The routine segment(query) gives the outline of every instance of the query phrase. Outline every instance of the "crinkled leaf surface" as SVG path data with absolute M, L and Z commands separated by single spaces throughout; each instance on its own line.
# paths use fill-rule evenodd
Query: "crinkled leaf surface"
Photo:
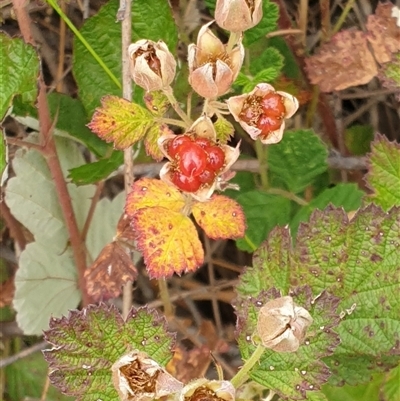
M 194 217 L 196 221 L 205 232 L 207 236 L 213 239 L 231 239 L 243 237 L 246 226 L 244 213 L 240 205 L 235 201 L 225 196 L 219 195 L 214 195 L 208 202 L 198 202 L 193 206 L 192 211 Z
M 272 178 L 282 182 L 288 190 L 294 193 L 299 193 L 312 183 L 315 178 L 322 173 L 327 170 L 327 150 L 317 135 L 312 130 L 300 130 L 296 131 L 286 131 L 281 142 L 268 148 L 268 165 Z
M 296 234 L 300 222 L 307 221 L 314 209 L 323 209 L 330 204 L 332 204 L 337 207 L 343 207 L 346 212 L 355 211 L 360 207 L 362 198 L 365 193 L 363 191 L 359 190 L 356 184 L 340 183 L 334 187 L 326 189 L 306 205 L 299 210 L 292 220 L 290 224 L 292 235 Z
M 121 24 L 116 22 L 116 17 L 119 5 L 119 0 L 111 0 L 104 5 L 97 14 L 86 21 L 80 31 L 98 55 L 117 78 L 121 76 Z M 93 113 L 94 109 L 100 105 L 100 99 L 106 95 L 112 95 L 121 96 L 121 90 L 111 79 L 79 40 L 75 36 L 74 40 L 73 65 L 73 73 L 79 88 L 79 95 L 89 115 Z M 177 43 L 177 31 L 168 2 L 161 0 L 139 0 L 132 3 L 132 41 L 145 38 L 157 41 L 161 39 L 168 45 L 170 50 L 174 53 Z
M 21 95 L 25 102 L 32 102 L 36 99 L 37 89 L 36 83 L 39 69 L 39 59 L 33 47 L 27 44 L 21 38 L 11 38 L 4 33 L 0 33 L 0 80 L 1 84 L 0 99 L 0 120 L 3 120 L 8 109 L 11 105 L 13 97 L 18 94 Z
M 72 253 L 69 247 L 62 255 L 56 252 L 49 242 L 45 243 L 36 241 L 28 245 L 21 254 L 18 269 L 15 278 L 15 292 L 13 304 L 17 313 L 16 317 L 19 327 L 28 335 L 40 335 L 43 329 L 48 328 L 50 316 L 59 316 L 76 307 L 79 303 L 81 296 L 77 283 L 77 275 Z
M 279 15 L 279 7 L 274 3 L 269 0 L 262 0 L 263 16 L 259 24 L 249 30 L 245 31 L 244 36 L 244 44 L 246 48 L 261 38 L 265 37 L 266 34 L 275 30 Z
M 284 64 L 284 59 L 281 53 L 275 47 L 269 47 L 265 49 L 258 57 L 254 57 L 251 62 L 249 68 L 252 75 L 255 76 L 268 67 L 277 72 L 274 75 L 278 76 Z
M 291 206 L 289 200 L 280 196 L 268 194 L 262 192 L 258 190 L 253 190 L 239 195 L 236 199 L 243 209 L 245 215 L 247 226 L 244 238 L 236 241 L 238 247 L 243 250 L 250 252 L 254 252 L 265 239 L 270 231 L 277 225 L 284 225 L 289 222 L 290 210 Z
M 368 185 L 374 192 L 371 196 L 371 200 L 386 210 L 390 208 L 394 205 L 400 205 L 400 144 L 388 141 L 386 137 L 378 135 L 376 139 L 371 145 L 371 152 L 369 155 L 369 170 L 366 176 L 366 181 Z
M 309 222 L 301 224 L 297 235 L 295 247 L 291 246 L 290 235 L 287 229 L 274 230 L 267 241 L 254 256 L 254 267 L 248 269 L 241 278 L 238 290 L 241 297 L 256 296 L 264 290 L 275 286 L 284 293 L 306 283 L 312 288 L 314 298 L 324 290 L 341 299 L 335 312 L 343 317 L 336 329 L 342 342 L 335 350 L 334 355 L 323 358 L 332 371 L 330 383 L 335 384 L 347 382 L 353 385 L 370 379 L 372 369 L 387 369 L 399 362 L 400 304 L 399 287 L 400 245 L 400 208 L 393 208 L 386 214 L 376 206 L 371 206 L 361 209 L 350 222 L 344 210 L 329 207 L 324 211 L 314 211 Z M 246 355 L 248 344 L 241 344 L 241 351 Z M 267 387 L 273 388 L 279 383 L 271 384 L 266 377 Z M 282 384 L 279 391 L 286 392 Z M 307 371 L 307 362 L 303 367 Z
M 142 252 L 150 277 L 155 278 L 171 277 L 174 273 L 190 272 L 195 270 L 203 263 L 204 257 L 203 248 L 194 225 L 190 218 L 180 213 L 161 207 L 152 207 L 150 208 L 142 208 L 135 213 L 133 219 L 133 226 L 137 233 L 138 239 L 138 249 Z
M 103 304 L 98 306 L 92 305 L 81 311 L 71 311 L 68 316 L 60 319 L 51 319 L 50 328 L 45 334 L 45 339 L 53 345 L 53 349 L 44 351 L 45 357 L 50 366 L 50 381 L 65 394 L 73 396 L 78 400 L 91 401 L 96 401 L 100 399 L 106 401 L 117 401 L 119 397 L 112 384 L 111 373 L 111 366 L 122 355 L 134 349 L 144 351 L 161 365 L 165 365 L 171 357 L 171 350 L 173 343 L 173 337 L 166 332 L 165 321 L 158 316 L 157 312 L 144 308 L 136 310 L 132 309 L 125 321 L 114 306 L 109 307 Z
M 304 344 L 294 353 L 281 353 L 266 349 L 260 359 L 260 363 L 255 365 L 250 374 L 252 379 L 279 394 L 292 400 L 303 399 L 311 393 L 320 389 L 321 385 L 327 381 L 329 376 L 329 370 L 321 360 L 323 356 L 330 355 L 338 344 L 339 339 L 332 329 L 337 325 L 339 319 L 335 312 L 339 299 L 325 292 L 321 293 L 318 298 L 313 298 L 311 287 L 297 287 L 291 294 L 295 303 L 307 309 L 314 320 L 307 332 Z M 260 306 L 270 300 L 282 296 L 281 292 L 271 287 L 268 291 L 262 291 L 252 297 L 247 296 L 241 299 L 238 311 L 238 330 L 240 331 L 239 346 L 244 359 L 249 358 L 254 349 L 251 339 L 257 322 L 257 317 Z
M 104 96 L 102 99 L 102 107 L 96 109 L 91 121 L 88 126 L 92 131 L 107 142 L 113 142 L 115 149 L 123 150 L 145 137 L 144 141 L 147 154 L 153 157 L 155 160 L 160 161 L 163 156 L 157 144 L 157 142 L 164 124 L 157 123 L 154 113 L 151 112 L 139 105 L 125 100 L 116 96 Z
M 142 178 L 133 184 L 132 190 L 128 196 L 125 209 L 128 216 L 133 217 L 137 212 L 139 210 L 143 208 L 162 207 L 170 211 L 180 212 L 184 206 L 184 199 L 179 191 L 173 187 L 160 180 L 147 178 Z

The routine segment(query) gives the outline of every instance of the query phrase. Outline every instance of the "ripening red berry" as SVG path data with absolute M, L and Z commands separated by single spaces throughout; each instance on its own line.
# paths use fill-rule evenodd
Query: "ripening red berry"
M 214 170 L 213 170 L 209 167 L 207 167 L 198 177 L 199 181 L 203 184 L 211 184 L 214 180 L 216 175 Z
M 283 101 L 283 97 L 277 93 L 271 92 L 268 93 L 262 97 L 261 104 L 263 112 L 263 114 L 270 116 L 277 117 L 282 117 L 285 113 L 286 112 L 285 107 Z
M 223 150 L 219 147 L 215 145 L 213 146 L 207 147 L 205 150 L 209 157 L 208 167 L 209 167 L 215 172 L 221 169 L 223 166 L 225 162 L 225 155 Z
M 189 136 L 185 135 L 178 135 L 170 141 L 167 146 L 167 152 L 171 158 L 175 158 L 180 148 L 183 144 L 192 142 L 192 140 Z
M 203 172 L 207 165 L 207 154 L 204 152 L 206 151 L 194 142 L 189 142 L 181 145 L 178 150 L 176 157 L 179 161 L 179 169 L 184 175 L 188 176 L 193 177 L 197 176 Z
M 273 131 L 274 131 L 278 130 L 281 126 L 283 121 L 282 119 L 275 116 L 271 116 L 263 114 L 260 118 L 257 124 L 257 129 L 258 127 L 261 131 L 261 135 L 267 135 Z
M 187 192 L 196 192 L 199 188 L 201 184 L 201 183 L 198 177 L 193 177 L 187 176 L 178 171 L 176 171 L 171 175 L 171 180 L 176 187 L 177 187 L 181 190 Z
M 205 148 L 209 146 L 211 146 L 211 144 L 210 140 L 209 140 L 205 138 L 197 138 L 196 140 L 195 138 L 195 143 L 200 146 L 200 147 Z
M 254 125 L 257 121 L 259 117 L 259 111 L 250 104 L 243 108 L 240 114 L 240 119 L 246 123 L 250 125 Z

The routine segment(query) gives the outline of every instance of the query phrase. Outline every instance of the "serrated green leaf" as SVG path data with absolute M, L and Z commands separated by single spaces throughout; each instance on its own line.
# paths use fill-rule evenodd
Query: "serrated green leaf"
M 277 352 L 266 349 L 258 362 L 250 372 L 250 377 L 258 383 L 286 398 L 297 400 L 306 398 L 311 393 L 320 389 L 321 385 L 326 382 L 329 376 L 329 371 L 320 359 L 324 356 L 331 354 L 339 342 L 339 338 L 332 329 L 336 326 L 339 320 L 334 314 L 339 299 L 325 292 L 321 294 L 319 298 L 313 299 L 310 287 L 297 288 L 291 295 L 296 304 L 307 309 L 314 320 L 306 335 L 305 342 L 295 353 Z M 255 347 L 245 338 L 251 338 L 257 322 L 258 308 L 269 300 L 279 297 L 281 293 L 272 288 L 256 295 L 243 297 L 240 293 L 241 298 L 239 302 L 241 306 L 238 312 L 238 327 L 240 331 L 239 346 L 243 359 L 248 359 Z
M 78 185 L 85 185 L 95 183 L 101 180 L 105 179 L 112 173 L 117 170 L 117 168 L 123 164 L 123 153 L 120 151 L 114 151 L 109 158 L 103 159 L 97 161 L 92 163 L 84 164 L 81 166 L 70 169 L 69 172 L 68 178 L 71 178 L 74 183 Z
M 273 80 L 279 75 L 280 71 L 283 67 L 284 63 L 284 59 L 280 52 L 276 49 L 272 47 L 268 47 L 259 55 L 251 61 L 250 66 L 250 71 L 252 75 L 256 76 L 264 70 L 270 71 L 274 71 L 276 77 L 268 80 Z
M 400 365 L 393 369 L 385 375 L 384 383 L 381 389 L 381 395 L 384 401 L 399 401 L 400 395 L 399 382 L 400 384 Z
M 365 178 L 368 186 L 372 189 L 373 193 L 370 197 L 370 200 L 379 205 L 386 210 L 395 205 L 400 205 L 400 144 L 395 142 L 391 142 L 384 136 L 378 135 L 376 139 L 371 145 L 371 153 L 369 156 L 369 170 Z
M 244 86 L 252 84 L 252 79 L 251 79 L 246 75 L 244 73 L 240 72 L 234 83 L 235 85 L 240 86 Z
M 315 297 L 324 290 L 338 297 L 342 300 L 335 312 L 343 318 L 335 330 L 340 336 L 341 342 L 332 356 L 324 358 L 324 362 L 328 364 L 333 373 L 330 379 L 331 385 L 347 382 L 353 385 L 370 380 L 372 370 L 387 369 L 396 365 L 399 360 L 398 350 L 400 327 L 400 314 L 399 277 L 400 255 L 398 251 L 400 244 L 400 208 L 393 208 L 387 214 L 374 205 L 360 210 L 350 222 L 344 211 L 329 206 L 325 211 L 315 211 L 307 224 L 303 223 L 298 230 L 295 247 L 286 243 L 278 246 L 282 238 L 289 238 L 289 232 L 284 234 L 277 229 L 272 232 L 267 243 L 257 252 L 254 258 L 253 268 L 247 270 L 241 278 L 238 289 L 240 300 L 254 297 L 272 287 L 276 287 L 286 293 L 305 283 L 311 287 Z
M 25 357 L 6 367 L 5 371 L 6 383 L 5 395 L 7 394 L 9 400 L 40 399 L 43 391 L 43 387 L 48 373 L 48 366 L 41 353 L 36 353 Z M 46 394 L 46 400 L 51 401 L 72 401 L 74 400 L 59 393 L 59 390 L 52 386 L 50 386 Z
M 290 224 L 291 230 L 293 237 L 297 232 L 298 227 L 301 221 L 307 221 L 312 213 L 316 209 L 325 209 L 330 203 L 337 207 L 343 207 L 346 212 L 355 211 L 361 206 L 361 200 L 365 193 L 357 188 L 357 184 L 341 183 L 334 187 L 326 189 L 322 192 L 308 204 L 302 207 L 293 218 Z
M 284 65 L 282 69 L 283 74 L 288 78 L 296 80 L 301 78 L 301 73 L 298 65 L 296 60 L 287 43 L 283 37 L 276 36 L 268 39 L 268 48 L 275 47 L 283 57 L 284 61 Z
M 86 21 L 80 32 L 116 77 L 121 77 L 121 24 L 115 22 L 119 4 L 118 0 L 111 0 L 104 5 L 97 14 Z M 79 88 L 79 95 L 88 114 L 92 114 L 95 108 L 99 106 L 101 98 L 106 95 L 112 95 L 121 96 L 121 91 L 76 37 L 74 41 L 73 66 L 73 72 Z M 170 50 L 174 53 L 177 43 L 177 32 L 168 2 L 161 0 L 136 0 L 132 4 L 132 33 L 133 41 L 145 38 L 157 41 L 161 39 L 167 44 Z
M 160 319 L 157 312 L 143 308 L 131 311 L 125 321 L 114 306 L 109 307 L 103 304 L 98 306 L 92 305 L 81 311 L 71 311 L 69 316 L 58 319 L 52 319 L 49 330 L 45 334 L 45 339 L 53 345 L 53 349 L 44 352 L 51 369 L 50 379 L 54 385 L 61 389 L 63 393 L 77 397 L 78 400 L 93 401 L 100 399 L 107 401 L 119 400 L 118 395 L 112 384 L 111 373 L 111 366 L 119 358 L 126 353 L 135 349 L 146 352 L 153 359 L 161 365 L 165 365 L 172 356 L 171 351 L 173 340 L 172 336 L 167 333 L 164 320 Z
M 8 175 L 7 171 L 8 169 L 8 152 L 7 145 L 5 139 L 5 135 L 2 128 L 0 126 L 0 187 L 2 186 Z
M 247 229 L 244 238 L 236 241 L 237 246 L 242 250 L 249 252 L 253 252 L 266 238 L 269 232 L 277 225 L 283 225 L 288 223 L 290 212 L 290 202 L 288 199 L 278 196 L 265 193 L 255 190 L 239 195 L 236 199 L 243 208 L 246 217 Z
M 246 48 L 270 32 L 276 29 L 278 17 L 279 17 L 279 7 L 274 3 L 268 0 L 263 0 L 262 4 L 263 10 L 263 15 L 262 19 L 259 24 L 249 30 L 245 31 L 244 38 L 244 44 Z
M 279 75 L 280 71 L 278 70 L 274 67 L 267 67 L 261 71 L 254 77 L 253 84 L 256 85 L 260 83 L 268 83 L 276 79 Z
M 72 252 L 68 247 L 63 254 L 58 253 L 49 243 L 33 242 L 27 246 L 21 254 L 15 280 L 15 292 L 13 304 L 17 314 L 17 324 L 28 335 L 40 335 L 43 329 L 47 328 L 50 316 L 60 317 L 69 310 L 77 307 L 81 298 L 80 290 L 77 285 L 77 275 Z
M 11 105 L 13 97 L 20 93 L 25 102 L 34 102 L 37 94 L 37 87 L 36 83 L 39 71 L 39 59 L 33 47 L 27 44 L 20 38 L 9 38 L 5 33 L 0 33 L 0 80 L 1 84 L 0 97 L 0 122 L 4 119 L 7 110 Z
M 234 134 L 234 128 L 232 124 L 226 119 L 220 115 L 217 120 L 214 124 L 214 127 L 216 131 L 216 137 L 218 141 L 222 144 L 226 144 L 229 140 Z
M 272 176 L 272 181 L 275 178 L 284 184 L 288 190 L 294 193 L 299 193 L 312 183 L 315 178 L 327 170 L 327 164 L 326 160 L 328 152 L 326 148 L 317 135 L 312 130 L 300 130 L 296 131 L 286 131 L 281 142 L 268 148 L 268 160 L 269 170 Z

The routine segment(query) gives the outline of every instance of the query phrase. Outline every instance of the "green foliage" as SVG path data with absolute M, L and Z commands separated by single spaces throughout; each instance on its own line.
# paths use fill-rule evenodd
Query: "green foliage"
M 374 128 L 369 125 L 354 125 L 345 130 L 344 139 L 346 147 L 352 154 L 361 156 L 365 154 L 370 151 L 370 145 L 374 137 Z
M 316 177 L 326 171 L 327 167 L 326 159 L 327 157 L 327 150 L 317 135 L 312 130 L 300 130 L 296 131 L 286 131 L 281 142 L 268 148 L 268 164 L 271 177 L 274 182 L 281 182 L 287 190 L 295 194 L 300 192 L 313 182 Z
M 243 239 L 238 239 L 236 243 L 239 249 L 244 250 L 248 252 L 252 252 L 256 250 L 264 240 L 273 227 L 277 225 L 283 225 L 288 222 L 290 211 L 290 201 L 282 197 L 261 192 L 256 190 L 240 194 L 236 199 L 242 207 L 246 216 L 247 230 Z
M 134 349 L 143 351 L 161 365 L 165 365 L 171 357 L 171 350 L 173 343 L 173 337 L 167 333 L 164 320 L 159 317 L 157 312 L 144 308 L 136 310 L 132 309 L 125 321 L 114 306 L 108 307 L 103 303 L 99 306 L 90 306 L 82 311 L 71 311 L 68 317 L 50 320 L 50 328 L 45 334 L 45 339 L 55 347 L 51 350 L 45 351 L 45 358 L 49 363 L 51 372 L 50 377 L 51 382 L 62 390 L 62 392 L 86 401 L 96 401 L 100 399 L 107 401 L 118 400 L 118 395 L 112 384 L 111 375 L 111 367 L 114 362 L 126 353 Z
M 376 139 L 371 146 L 371 153 L 369 157 L 369 170 L 366 179 L 367 184 L 373 192 L 369 199 L 379 205 L 386 211 L 394 205 L 400 205 L 400 144 L 394 142 L 390 142 L 385 136 L 378 135 Z
M 295 246 L 291 246 L 290 231 L 285 228 L 273 230 L 267 242 L 254 255 L 253 266 L 242 275 L 238 288 L 239 298 L 238 303 L 250 297 L 256 297 L 274 286 L 286 294 L 290 290 L 296 293 L 299 287 L 305 283 L 312 288 L 312 295 L 317 300 L 320 294 L 326 292 L 340 298 L 340 303 L 334 311 L 341 320 L 335 331 L 339 334 L 341 342 L 335 349 L 333 355 L 324 357 L 324 362 L 331 368 L 330 384 L 347 382 L 353 385 L 368 381 L 372 370 L 394 367 L 399 360 L 397 355 L 400 311 L 399 282 L 398 267 L 400 263 L 400 255 L 398 251 L 400 226 L 399 209 L 395 207 L 387 214 L 373 205 L 361 210 L 350 222 L 343 211 L 330 207 L 323 212 L 315 210 L 308 223 L 300 225 Z M 260 365 L 253 370 L 252 377 L 258 382 L 287 396 L 295 396 L 295 384 L 290 375 L 275 381 L 267 366 L 274 366 L 274 373 L 289 370 L 295 366 L 308 372 L 311 355 L 302 354 L 309 348 L 307 339 L 300 352 L 291 355 L 266 353 Z M 248 357 L 251 347 L 244 339 L 239 345 L 244 359 Z M 311 354 L 318 360 L 318 352 L 325 352 L 326 346 L 322 344 L 322 349 L 318 343 Z M 311 313 L 314 318 L 326 319 L 330 313 L 322 309 L 319 315 Z M 248 313 L 250 319 L 249 328 L 254 327 L 255 323 L 253 315 Z M 246 338 L 249 334 L 248 328 L 240 333 Z M 298 305 L 303 306 L 308 304 L 304 301 Z M 302 377 L 299 371 L 296 380 Z M 309 336 L 315 332 L 310 329 Z
M 40 334 L 47 327 L 50 316 L 59 316 L 76 307 L 80 300 L 80 292 L 77 285 L 76 266 L 74 265 L 72 251 L 69 246 L 68 234 L 51 174 L 43 157 L 35 150 L 24 151 L 18 150 L 12 163 L 16 176 L 9 180 L 6 191 L 5 200 L 12 213 L 33 235 L 35 239 L 21 254 L 20 261 L 15 280 L 16 290 L 14 301 L 18 324 L 26 334 Z M 112 240 L 118 220 L 122 212 L 124 199 L 123 195 L 114 199 L 112 203 L 106 199 L 100 201 L 96 207 L 87 236 L 86 245 L 90 259 L 94 260 L 104 245 Z M 68 188 L 79 227 L 82 229 L 87 217 L 95 190 L 94 186 L 77 187 L 69 183 Z M 83 158 L 74 143 L 64 138 L 56 140 L 58 154 L 65 176 L 69 169 L 83 163 Z
M 6 179 L 7 175 L 7 168 L 8 162 L 7 147 L 4 135 L 3 129 L 0 126 L 0 188 L 2 185 L 4 180 Z
M 243 40 L 245 47 L 249 46 L 261 38 L 265 37 L 266 34 L 275 30 L 277 25 L 277 21 L 279 16 L 279 9 L 278 5 L 274 3 L 269 0 L 263 0 L 262 3 L 263 12 L 263 16 L 259 24 L 249 30 L 245 31 Z
M 118 0 L 111 0 L 94 16 L 88 19 L 81 29 L 81 33 L 116 77 L 121 77 L 121 48 L 120 44 L 121 30 L 121 25 L 115 21 L 119 4 Z M 73 72 L 79 88 L 79 95 L 88 114 L 91 115 L 96 107 L 100 105 L 100 99 L 106 95 L 112 95 L 121 96 L 121 91 L 78 39 L 74 38 Z M 139 0 L 132 3 L 133 40 L 145 38 L 155 40 L 164 40 L 172 52 L 176 49 L 177 41 L 177 30 L 168 3 L 163 0 Z
M 27 44 L 21 39 L 17 38 L 13 39 L 9 37 L 4 33 L 0 33 L 0 80 L 1 84 L 0 99 L 0 120 L 3 120 L 9 107 L 11 106 L 14 96 L 20 94 L 25 102 L 35 102 L 37 91 L 37 87 L 36 83 L 39 71 L 39 59 L 33 47 Z
M 39 353 L 35 353 L 35 354 L 28 356 L 21 360 L 17 361 L 5 369 L 5 374 L 7 379 L 6 390 L 7 398 L 11 401 L 17 401 L 25 399 L 40 399 L 48 371 L 48 366 L 42 355 Z M 52 386 L 50 386 L 46 395 L 46 400 L 51 401 L 72 401 L 71 398 L 61 395 L 58 389 Z
M 102 159 L 92 163 L 84 164 L 81 166 L 70 169 L 69 172 L 68 178 L 71 178 L 74 183 L 78 185 L 85 185 L 98 182 L 99 181 L 107 178 L 111 174 L 120 166 L 123 164 L 123 153 L 120 151 L 113 151 L 110 157 Z
M 361 206 L 361 202 L 364 192 L 358 189 L 358 188 L 355 184 L 341 183 L 334 187 L 326 189 L 323 191 L 306 205 L 301 207 L 301 208 L 293 218 L 290 224 L 293 237 L 297 232 L 298 227 L 301 221 L 307 221 L 312 213 L 316 209 L 323 209 L 330 204 L 338 207 L 342 206 L 346 212 L 355 211 Z

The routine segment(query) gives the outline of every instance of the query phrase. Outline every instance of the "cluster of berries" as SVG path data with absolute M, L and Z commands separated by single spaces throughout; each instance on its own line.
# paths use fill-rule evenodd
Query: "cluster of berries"
M 195 138 L 189 135 L 179 135 L 172 139 L 167 145 L 167 152 L 172 160 L 172 164 L 173 170 L 171 179 L 174 185 L 184 192 L 195 192 L 203 185 L 212 184 L 218 174 L 225 164 L 225 153 L 216 143 L 208 139 L 199 137 Z
M 263 96 L 249 96 L 244 103 L 243 108 L 240 114 L 240 118 L 246 123 L 259 129 L 261 138 L 266 137 L 272 132 L 278 130 L 281 126 L 286 113 L 283 97 L 279 94 L 275 92 L 269 92 Z

